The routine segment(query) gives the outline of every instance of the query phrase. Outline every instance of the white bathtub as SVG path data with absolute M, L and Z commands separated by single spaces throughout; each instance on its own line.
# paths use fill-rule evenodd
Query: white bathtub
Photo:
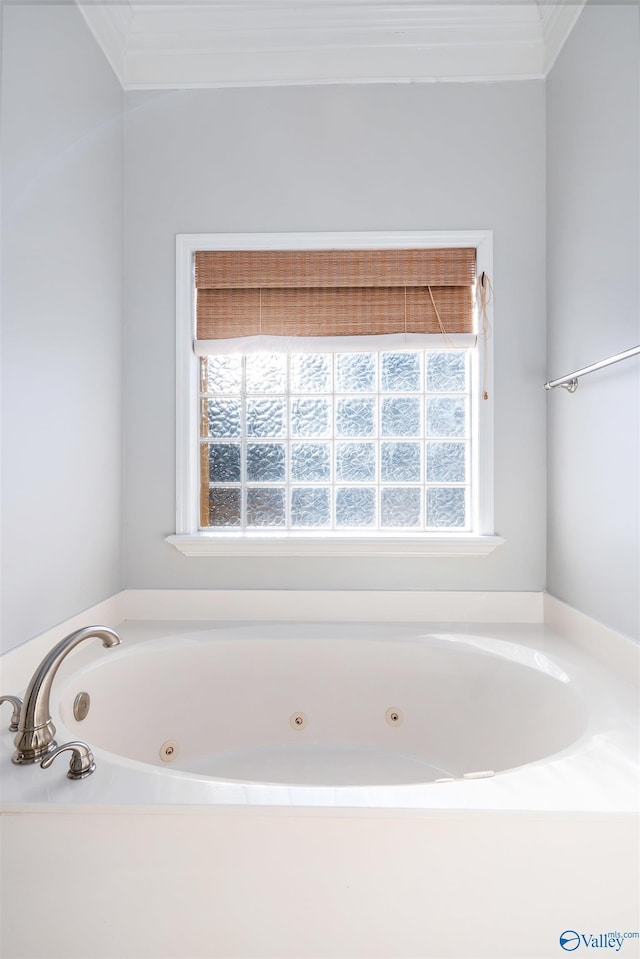
M 48 769 L 12 766 L 13 736 L 3 723 L 0 739 L 1 834 L 3 854 L 2 949 L 16 959 L 130 959 L 131 955 L 167 959 L 318 959 L 528 959 L 561 955 L 559 938 L 567 928 L 587 934 L 639 928 L 637 697 L 630 683 L 547 625 L 222 623 L 126 621 L 117 627 L 124 643 L 114 650 L 89 641 L 69 655 L 54 682 L 52 704 L 58 742 L 85 738 L 94 749 L 97 771 L 79 783 L 66 779 L 68 753 Z M 40 647 L 11 656 L 3 687 L 17 693 L 44 652 Z M 79 724 L 72 717 L 73 698 L 83 690 L 91 694 L 90 715 Z M 638 957 L 638 940 L 625 940 L 622 957 Z M 168 741 L 175 744 L 172 761 L 164 763 L 159 752 Z M 464 779 L 476 772 L 494 772 L 486 778 Z M 388 722 L 389 709 L 403 722 Z
M 83 737 L 100 750 L 165 769 L 233 781 L 322 786 L 370 786 L 429 782 L 487 771 L 499 772 L 546 758 L 575 742 L 587 726 L 587 708 L 563 668 L 541 653 L 504 640 L 416 630 L 414 635 L 399 637 L 392 629 L 265 625 L 257 628 L 211 630 L 167 637 L 107 656 L 75 675 L 60 692 L 59 719 L 75 738 Z M 86 720 L 75 722 L 72 706 L 80 687 L 90 693 L 92 705 Z
M 633 810 L 637 795 L 635 702 L 631 688 L 609 676 L 579 650 L 541 626 L 506 625 L 447 628 L 410 624 L 126 623 L 120 627 L 124 644 L 108 651 L 90 641 L 68 657 L 54 686 L 52 709 L 58 743 L 79 738 L 90 743 L 96 757 L 97 773 L 78 784 L 65 779 L 66 759 L 61 756 L 50 770 L 7 767 L 8 741 L 3 750 L 5 803 L 189 804 L 458 809 Z M 80 723 L 73 718 L 73 701 L 81 690 L 91 696 L 90 714 Z

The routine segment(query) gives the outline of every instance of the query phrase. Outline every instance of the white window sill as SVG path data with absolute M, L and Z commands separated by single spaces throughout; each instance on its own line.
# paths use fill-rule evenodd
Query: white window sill
M 502 537 L 494 535 L 476 535 L 466 534 L 441 536 L 429 534 L 420 537 L 350 535 L 325 537 L 304 535 L 249 535 L 201 532 L 192 534 L 179 534 L 166 537 L 166 541 L 186 556 L 329 556 L 337 557 L 416 556 L 436 557 L 486 556 L 506 541 Z

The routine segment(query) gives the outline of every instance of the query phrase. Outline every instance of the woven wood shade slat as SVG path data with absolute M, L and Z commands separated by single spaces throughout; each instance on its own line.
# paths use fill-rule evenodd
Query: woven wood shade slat
M 423 333 L 438 333 L 440 329 L 428 289 L 412 287 L 406 290 L 398 288 L 262 290 L 198 290 L 197 309 L 198 324 L 197 335 L 198 340 L 220 339 L 258 335 L 291 336 L 335 336 L 376 335 L 400 332 Z M 431 291 L 445 329 L 451 333 L 467 333 L 473 330 L 473 296 L 471 287 L 433 287 Z
M 475 248 L 290 251 L 208 251 L 195 253 L 196 297 L 196 340 L 214 340 L 260 335 L 312 337 L 374 335 L 403 332 L 432 333 L 441 331 L 431 297 L 432 296 L 447 333 L 472 333 L 476 253 Z
M 395 249 L 295 251 L 199 251 L 195 257 L 196 289 L 252 289 L 346 287 L 468 286 L 475 282 L 476 248 L 439 248 L 435 249 Z

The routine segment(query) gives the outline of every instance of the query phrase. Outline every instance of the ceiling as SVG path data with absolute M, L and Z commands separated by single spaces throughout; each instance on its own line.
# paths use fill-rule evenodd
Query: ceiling
M 543 78 L 547 75 L 586 0 L 496 0 L 314 0 L 180 0 L 159 3 L 152 0 L 105 0 L 101 2 L 76 2 L 125 89 L 162 89 L 284 84 L 457 81 Z

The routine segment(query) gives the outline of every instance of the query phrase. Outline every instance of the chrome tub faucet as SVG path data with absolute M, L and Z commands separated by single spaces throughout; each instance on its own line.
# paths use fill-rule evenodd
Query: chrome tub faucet
M 56 749 L 55 728 L 51 718 L 50 697 L 51 686 L 57 670 L 70 651 L 83 641 L 94 637 L 101 639 L 105 649 L 121 644 L 121 638 L 113 629 L 103 626 L 83 627 L 70 634 L 51 649 L 36 669 L 26 692 L 20 713 L 17 731 L 14 741 L 16 748 L 11 760 L 17 764 L 39 763 Z

